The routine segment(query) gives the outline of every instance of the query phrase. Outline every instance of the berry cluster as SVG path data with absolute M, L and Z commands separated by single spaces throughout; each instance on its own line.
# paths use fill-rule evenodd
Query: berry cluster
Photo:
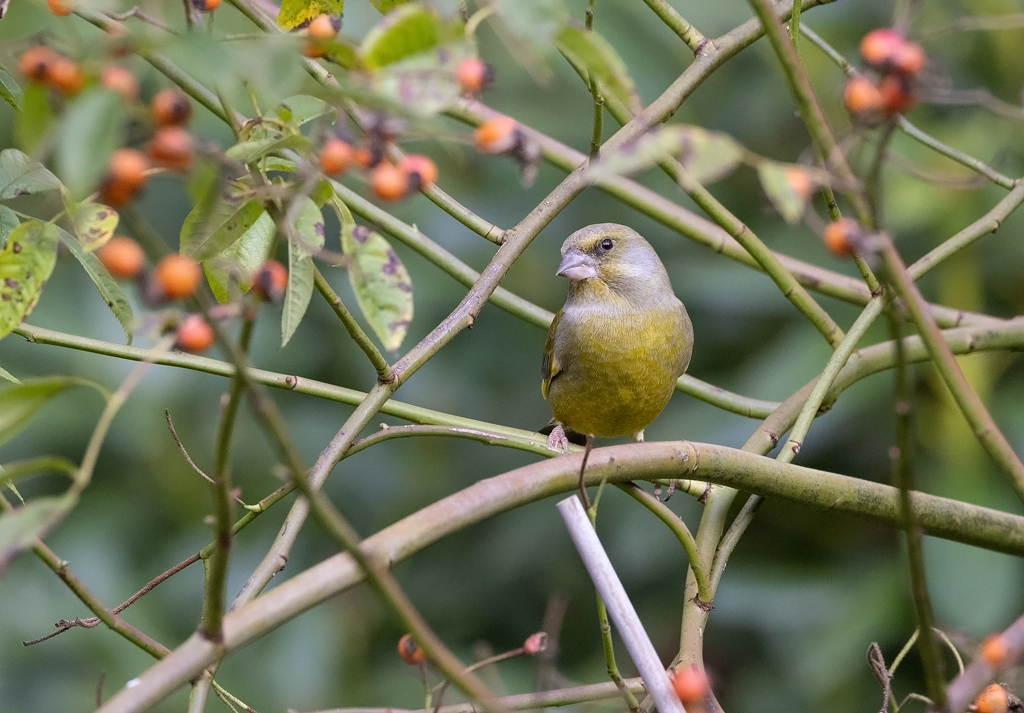
M 844 103 L 849 113 L 862 123 L 873 124 L 908 111 L 916 105 L 921 74 L 927 63 L 927 57 L 921 46 L 908 40 L 894 28 L 878 28 L 865 35 L 860 45 L 861 56 L 870 74 L 852 76 L 844 90 Z

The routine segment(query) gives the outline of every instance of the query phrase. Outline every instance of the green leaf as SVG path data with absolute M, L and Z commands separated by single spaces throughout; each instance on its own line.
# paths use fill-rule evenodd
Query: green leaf
M 456 103 L 462 94 L 462 89 L 456 77 L 456 68 L 465 59 L 476 56 L 475 44 L 468 39 L 443 45 L 388 65 L 372 75 L 370 87 L 379 95 L 402 104 L 415 113 L 422 116 L 433 115 Z
M 344 0 L 282 0 L 278 17 L 278 25 L 287 30 L 293 29 L 323 14 L 342 15 L 344 7 Z
M 314 267 L 312 257 L 314 251 L 324 245 L 324 220 L 320 209 L 311 199 L 305 199 L 301 210 L 294 224 L 294 234 L 299 239 L 289 241 L 289 270 L 288 283 L 283 306 L 281 329 L 282 333 L 282 347 L 287 344 L 304 315 L 310 301 L 314 285 Z
M 23 94 L 21 111 L 16 113 L 13 133 L 15 144 L 21 149 L 29 153 L 34 153 L 53 126 L 55 118 L 54 113 L 49 103 L 46 86 L 37 82 L 32 82 L 26 88 Z
M 411 279 L 404 265 L 385 238 L 369 228 L 346 222 L 342 230 L 342 250 L 352 259 L 348 269 L 349 278 L 362 313 L 386 349 L 396 351 L 403 341 L 413 314 L 413 300 Z
M 807 168 L 797 165 L 780 163 L 772 161 L 762 161 L 757 166 L 758 175 L 763 189 L 780 214 L 788 223 L 793 224 L 801 220 L 816 184 L 811 172 Z
M 337 119 L 337 109 L 320 98 L 307 95 L 295 95 L 286 99 L 278 106 L 276 113 L 282 120 L 296 127 L 303 125 L 322 116 L 330 115 L 332 124 Z
M 54 397 L 72 388 L 83 386 L 90 386 L 102 392 L 102 387 L 86 379 L 60 376 L 26 380 L 19 384 L 6 387 L 0 391 L 0 445 L 6 443 L 25 427 L 34 414 Z
M 18 384 L 23 383 L 15 377 L 9 372 L 2 367 L 0 367 L 0 378 L 2 378 L 13 383 Z
M 69 210 L 69 216 L 79 241 L 85 250 L 90 252 L 94 251 L 106 243 L 114 235 L 119 219 L 118 212 L 106 205 L 91 202 L 82 202 Z
M 61 188 L 61 182 L 40 163 L 24 153 L 16 149 L 6 149 L 0 153 L 0 199 L 9 199 L 18 196 L 45 192 Z
M 564 24 L 568 15 L 564 0 L 496 0 L 494 5 L 511 30 L 532 44 L 545 45 L 552 41 Z
M 682 164 L 688 178 L 699 183 L 709 183 L 721 179 L 733 171 L 743 158 L 744 152 L 743 147 L 724 133 L 706 130 L 700 127 L 683 125 L 659 126 L 609 151 L 604 152 L 583 171 L 582 178 L 592 182 L 613 175 L 625 175 L 650 167 L 664 159 L 674 157 Z
M 222 200 L 215 207 L 208 219 L 203 221 L 198 206 L 189 213 L 182 226 L 180 236 L 180 250 L 200 261 L 204 261 L 222 253 L 229 248 L 265 214 L 263 206 L 255 200 L 245 201 Z
M 100 295 L 122 327 L 130 344 L 133 336 L 134 316 L 131 305 L 117 281 L 112 277 L 97 257 L 93 253 L 86 250 L 73 236 L 62 230 L 60 236 L 63 243 L 82 266 L 96 287 Z
M 37 498 L 11 511 L 0 513 L 0 576 L 4 573 L 8 564 L 19 554 L 33 545 L 37 539 L 44 537 L 53 527 L 57 525 L 73 505 L 73 500 L 65 497 L 43 497 Z
M 406 3 L 409 0 L 370 0 L 370 2 L 377 10 L 383 14 L 386 14 L 398 6 Z
M 19 225 L 20 221 L 16 213 L 11 209 L 6 206 L 0 205 L 0 249 L 4 246 L 9 236 Z
M 231 160 L 247 163 L 257 160 L 271 152 L 290 149 L 308 150 L 311 144 L 310 140 L 300 134 L 287 134 L 267 137 L 243 141 L 229 148 L 225 153 L 226 157 Z
M 91 192 L 106 169 L 110 156 L 121 144 L 123 103 L 120 95 L 113 91 L 96 88 L 81 93 L 65 112 L 60 125 L 55 150 L 55 163 L 58 175 L 62 178 L 73 199 L 80 200 Z
M 9 236 L 5 247 L 0 253 L 0 338 L 11 332 L 34 307 L 45 283 L 55 266 L 58 229 L 55 225 L 38 221 L 29 221 L 17 227 Z
M 22 109 L 23 93 L 20 86 L 10 73 L 0 64 L 0 96 L 10 104 L 14 108 L 18 110 Z
M 450 42 L 463 36 L 463 25 L 459 22 L 444 21 L 434 10 L 411 3 L 399 6 L 388 14 L 373 28 L 366 35 L 359 49 L 359 55 L 365 67 L 372 69 L 379 68 L 432 48 L 440 44 Z
M 248 226 L 232 244 L 222 252 L 203 261 L 203 266 L 208 282 L 215 297 L 222 303 L 230 301 L 232 297 L 228 287 L 233 281 L 245 292 L 251 288 L 250 278 L 267 258 L 276 232 L 276 226 L 267 211 L 262 211 L 258 218 Z
M 568 55 L 578 64 L 588 69 L 604 88 L 615 96 L 635 114 L 641 110 L 642 106 L 633 81 L 625 64 L 607 41 L 593 30 L 585 30 L 568 23 L 557 36 L 555 42 L 558 49 Z

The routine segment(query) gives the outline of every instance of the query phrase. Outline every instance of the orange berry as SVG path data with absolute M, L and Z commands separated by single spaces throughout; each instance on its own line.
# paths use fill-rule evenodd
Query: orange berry
M 806 169 L 794 166 L 786 169 L 785 174 L 786 180 L 791 189 L 803 200 L 809 198 L 814 189 L 814 183 L 811 179 L 810 174 Z
M 490 87 L 494 80 L 494 67 L 478 58 L 468 58 L 458 65 L 456 71 L 456 77 L 463 90 L 468 93 L 476 94 L 485 90 Z
M 151 104 L 152 115 L 159 126 L 181 125 L 187 122 L 191 118 L 192 109 L 189 97 L 178 88 L 170 88 L 158 92 L 154 97 Z
M 382 162 L 373 169 L 370 179 L 371 190 L 379 198 L 386 201 L 395 201 L 405 197 L 409 188 L 409 177 L 407 173 L 395 165 L 388 162 Z
M 315 59 L 323 56 L 326 52 L 325 46 L 318 40 L 306 36 L 302 38 L 300 49 L 302 54 L 306 57 Z
M 324 173 L 331 174 L 343 173 L 354 159 L 356 151 L 348 142 L 338 138 L 332 138 L 325 143 L 320 155 L 320 166 Z
M 547 634 L 542 631 L 533 634 L 527 638 L 522 647 L 523 653 L 530 655 L 535 655 L 543 651 L 547 648 L 548 640 Z
M 190 134 L 184 129 L 178 126 L 164 126 L 158 130 L 147 146 L 148 151 L 152 159 L 158 164 L 175 171 L 184 172 L 191 166 L 193 152 L 193 140 Z
M 146 156 L 137 150 L 125 148 L 117 150 L 111 156 L 108 167 L 109 177 L 115 182 L 123 185 L 131 190 L 136 191 L 142 187 L 147 181 L 146 172 L 150 166 Z
M 843 95 L 845 105 L 849 113 L 855 117 L 868 117 L 881 111 L 884 102 L 883 97 L 878 87 L 869 79 L 863 76 L 854 76 L 846 84 Z
M 1009 653 L 1009 645 L 1005 637 L 1001 634 L 993 634 L 985 639 L 981 645 L 980 650 L 980 655 L 990 664 L 996 668 L 1001 668 L 1006 662 L 1007 657 Z
M 854 247 L 862 232 L 860 224 L 852 218 L 842 218 L 829 224 L 826 228 L 824 234 L 824 241 L 827 248 L 832 254 L 838 257 L 847 257 L 853 255 Z
M 898 32 L 891 28 L 878 28 L 871 31 L 864 36 L 860 44 L 861 55 L 865 62 L 874 67 L 883 68 L 888 65 L 900 47 L 906 43 L 905 38 Z
M 340 27 L 340 23 L 336 24 L 336 20 L 332 15 L 324 14 L 315 18 L 309 23 L 308 30 L 308 34 L 312 37 L 318 40 L 329 40 L 335 38 Z
M 190 314 L 182 320 L 177 329 L 175 347 L 183 351 L 198 352 L 204 351 L 212 345 L 215 339 L 215 334 L 213 329 L 200 314 Z
M 84 87 L 86 78 L 84 73 L 77 63 L 67 58 L 59 57 L 54 62 L 49 71 L 48 82 L 57 89 L 66 94 L 76 94 Z
M 911 77 L 918 75 L 923 70 L 927 63 L 927 55 L 921 46 L 916 43 L 905 40 L 896 50 L 890 60 L 891 66 L 894 71 L 898 72 Z
M 882 108 L 885 115 L 890 116 L 907 112 L 917 104 L 917 97 L 911 80 L 897 75 L 890 75 L 883 78 L 879 85 L 879 91 L 882 98 Z
M 408 177 L 410 190 L 417 190 L 422 187 L 429 187 L 435 183 L 438 175 L 436 164 L 427 156 L 419 154 L 411 154 L 404 157 L 398 165 L 399 170 L 404 171 Z
M 123 67 L 116 65 L 111 65 L 104 68 L 101 73 L 99 79 L 101 86 L 118 93 L 128 102 L 134 102 L 138 100 L 140 93 L 139 82 L 131 72 Z
M 417 665 L 422 663 L 426 658 L 426 654 L 412 638 L 410 634 L 405 634 L 400 639 L 398 645 L 398 652 L 403 661 L 411 665 Z
M 672 675 L 672 684 L 681 701 L 686 704 L 703 699 L 710 693 L 710 686 L 706 673 L 695 665 L 677 668 Z
M 288 280 L 288 272 L 284 265 L 275 260 L 268 260 L 262 264 L 253 277 L 251 290 L 263 300 L 274 302 L 279 301 L 286 291 Z
M 179 253 L 173 253 L 164 257 L 155 267 L 154 276 L 157 284 L 165 297 L 171 299 L 180 299 L 191 296 L 198 288 L 202 275 L 202 271 L 198 262 L 190 256 Z
M 977 713 L 1007 713 L 1009 704 L 1008 694 L 1005 688 L 998 684 L 991 684 L 975 699 L 974 703 Z
M 110 274 L 115 278 L 124 279 L 134 278 L 143 268 L 146 258 L 145 253 L 136 241 L 126 236 L 114 236 L 96 252 L 97 257 Z
M 31 81 L 43 82 L 48 79 L 51 67 L 60 57 L 54 50 L 42 45 L 37 45 L 26 50 L 19 58 L 19 70 L 23 76 Z
M 219 7 L 221 0 L 200 0 L 203 5 L 202 10 L 206 12 L 211 12 Z
M 75 8 L 75 0 L 47 0 L 50 11 L 55 15 L 63 17 L 71 14 Z
M 508 116 L 500 116 L 483 123 L 473 132 L 477 149 L 483 153 L 492 154 L 500 154 L 511 150 L 519 143 L 518 128 L 518 122 Z

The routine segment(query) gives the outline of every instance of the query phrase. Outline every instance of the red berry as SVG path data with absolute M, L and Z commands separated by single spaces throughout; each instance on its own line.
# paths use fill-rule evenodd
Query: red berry
M 178 126 L 164 126 L 158 130 L 147 146 L 148 151 L 152 159 L 158 164 L 172 170 L 182 172 L 187 170 L 191 165 L 193 153 L 193 141 L 191 135 L 184 129 Z
M 179 299 L 191 296 L 197 289 L 201 281 L 202 271 L 200 265 L 192 257 L 179 253 L 173 253 L 164 257 L 156 266 L 154 272 L 154 277 L 158 286 L 167 299 Z
M 407 173 L 389 162 L 381 162 L 372 171 L 370 181 L 371 190 L 379 198 L 386 201 L 395 201 L 405 197 L 409 188 L 409 177 Z
M 344 172 L 355 158 L 356 151 L 348 142 L 337 138 L 332 138 L 325 143 L 320 155 L 320 167 L 326 174 L 336 174 Z
M 891 28 L 878 28 L 867 33 L 862 39 L 860 46 L 861 55 L 865 62 L 874 67 L 883 68 L 888 65 L 898 50 L 906 41 L 900 33 Z
M 469 58 L 464 60 L 457 66 L 456 73 L 457 80 L 464 91 L 471 94 L 476 94 L 489 88 L 494 80 L 494 67 L 478 58 Z
M 134 102 L 138 100 L 140 93 L 139 82 L 129 70 L 117 65 L 111 65 L 104 68 L 101 73 L 99 79 L 101 86 L 117 92 L 128 102 Z
M 19 70 L 27 80 L 40 82 L 47 81 L 52 66 L 61 57 L 54 50 L 42 45 L 37 45 L 26 50 L 19 58 Z
M 400 639 L 398 645 L 398 652 L 403 661 L 411 665 L 420 665 L 426 658 L 426 654 L 412 638 L 410 634 L 405 634 Z
M 114 236 L 96 252 L 97 257 L 110 274 L 115 278 L 124 279 L 134 278 L 143 268 L 146 257 L 144 252 L 136 241 L 126 236 Z
M 75 8 L 75 0 L 47 0 L 50 11 L 55 15 L 63 17 L 71 14 Z
M 335 18 L 330 15 L 324 14 L 315 18 L 309 23 L 308 30 L 308 34 L 312 37 L 318 40 L 329 40 L 335 38 L 340 27 L 335 24 Z
M 701 700 L 710 693 L 710 684 L 704 671 L 695 665 L 677 668 L 672 675 L 672 684 L 681 701 L 686 704 Z
M 254 275 L 252 281 L 252 291 L 264 300 L 274 302 L 279 301 L 286 291 L 288 282 L 288 272 L 284 265 L 275 260 L 267 260 L 260 267 Z
M 905 113 L 914 107 L 918 101 L 913 83 L 909 78 L 896 75 L 889 75 L 882 78 L 879 87 L 879 91 L 882 98 L 882 106 L 884 114 L 888 116 Z
M 500 154 L 510 151 L 519 143 L 518 130 L 518 123 L 510 117 L 500 116 L 483 123 L 475 130 L 474 135 L 476 146 L 481 153 L 494 154 Z
M 130 201 L 145 184 L 147 180 L 146 172 L 149 167 L 149 163 L 145 155 L 136 150 L 124 148 L 114 152 L 109 161 L 107 175 L 100 189 L 102 202 L 115 208 Z
M 156 123 L 160 126 L 180 125 L 186 123 L 191 117 L 192 109 L 189 97 L 178 88 L 170 88 L 161 91 L 154 96 L 151 105 L 151 110 Z
M 84 87 L 86 78 L 84 73 L 75 61 L 62 57 L 58 57 L 49 69 L 48 80 L 50 84 L 65 94 L 71 95 L 76 94 Z
M 994 634 L 985 639 L 980 648 L 980 655 L 991 665 L 996 668 L 1000 668 L 1004 666 L 1009 652 L 1009 644 L 1006 639 L 1002 634 Z
M 213 343 L 215 338 L 214 330 L 200 314 L 190 314 L 182 320 L 177 329 L 175 347 L 183 351 L 198 352 L 206 351 Z
M 824 241 L 827 248 L 832 254 L 838 257 L 847 257 L 853 254 L 857 242 L 863 231 L 859 223 L 851 218 L 842 218 L 829 224 L 826 228 L 824 234 Z
M 422 187 L 432 186 L 436 181 L 438 174 L 437 166 L 429 157 L 419 154 L 411 154 L 404 157 L 398 165 L 399 170 L 404 171 L 408 177 L 410 190 L 417 190 Z
M 1009 702 L 1007 690 L 998 684 L 991 684 L 978 696 L 974 703 L 977 713 L 1004 713 L 1008 712 Z
M 882 109 L 884 100 L 880 90 L 871 80 L 864 76 L 854 76 L 846 84 L 843 95 L 846 108 L 852 116 L 863 119 L 869 119 L 878 114 Z

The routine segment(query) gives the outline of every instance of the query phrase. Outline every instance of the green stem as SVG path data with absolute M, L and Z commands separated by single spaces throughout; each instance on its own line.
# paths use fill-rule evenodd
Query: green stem
M 654 11 L 666 26 L 674 32 L 694 53 L 698 52 L 708 39 L 689 23 L 665 0 L 644 0 L 650 9 Z
M 903 344 L 902 323 L 892 307 L 888 313 L 896 360 L 894 368 L 895 384 L 896 446 L 891 450 L 893 484 L 899 491 L 900 517 L 906 538 L 912 595 L 919 633 L 918 646 L 922 661 L 928 692 L 932 702 L 940 711 L 945 709 L 946 695 L 940 655 L 933 631 L 934 618 L 928 588 L 920 533 L 917 525 L 911 493 L 913 488 L 913 455 L 912 424 L 913 398 Z
M 376 370 L 378 378 L 382 381 L 388 381 L 391 377 L 391 370 L 389 364 L 360 326 L 354 317 L 331 287 L 318 268 L 314 267 L 314 280 L 316 288 L 341 321 L 343 325 L 357 345 L 362 350 Z

